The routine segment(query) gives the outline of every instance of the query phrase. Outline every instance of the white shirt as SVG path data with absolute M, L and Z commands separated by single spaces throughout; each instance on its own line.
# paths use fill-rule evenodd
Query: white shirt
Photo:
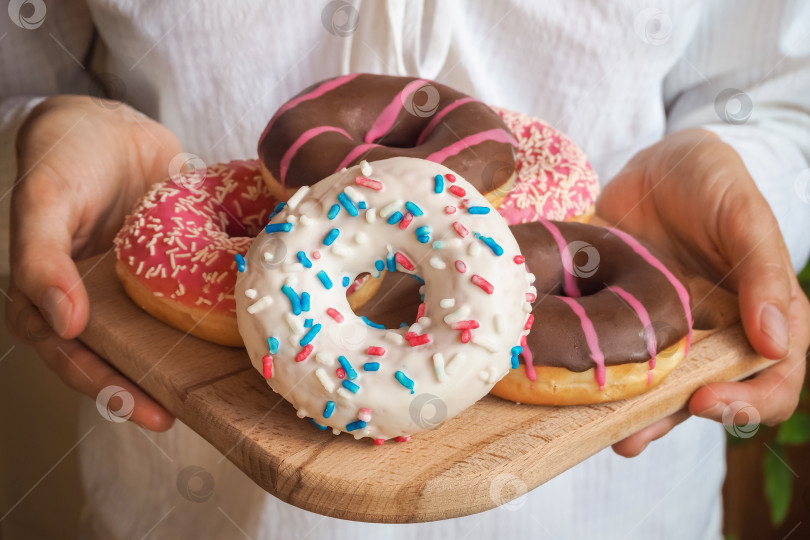
M 276 108 L 303 88 L 323 78 L 354 71 L 414 75 L 435 79 L 488 102 L 543 118 L 569 135 L 587 154 L 604 183 L 637 151 L 657 141 L 665 132 L 699 125 L 715 131 L 738 151 L 779 219 L 795 267 L 801 267 L 810 252 L 810 139 L 807 135 L 810 124 L 810 5 L 790 2 L 606 2 L 579 0 L 558 3 L 515 0 L 494 2 L 371 0 L 356 2 L 356 11 L 339 3 L 287 1 L 263 2 L 74 0 L 48 4 L 43 23 L 29 31 L 0 19 L 0 173 L 7 187 L 14 175 L 10 144 L 17 126 L 39 95 L 88 92 L 89 79 L 80 65 L 108 74 L 126 91 L 117 96 L 170 127 L 187 150 L 210 162 L 255 156 L 258 136 Z M 720 536 L 724 430 L 707 420 L 691 419 L 629 461 L 605 450 L 504 508 L 464 518 L 419 525 L 375 525 L 334 520 L 291 507 L 266 494 L 183 424 L 147 440 L 135 425 L 105 423 L 88 400 L 80 435 L 98 425 L 79 447 L 88 502 L 83 521 L 89 530 L 104 538 L 163 537 L 340 538 L 398 538 L 494 537 L 714 538 Z M 214 477 L 214 490 L 205 502 L 189 502 L 175 487 L 180 469 L 199 464 Z M 724 100 L 724 89 L 738 89 L 737 99 Z

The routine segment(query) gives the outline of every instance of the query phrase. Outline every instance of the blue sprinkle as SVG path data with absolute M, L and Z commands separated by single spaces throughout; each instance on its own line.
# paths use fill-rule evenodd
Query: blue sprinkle
M 279 349 L 279 341 L 277 338 L 273 337 L 269 337 L 268 339 L 268 343 L 269 353 L 272 354 L 277 354 Z
M 359 391 L 360 387 L 355 383 L 349 380 L 343 380 L 342 382 L 342 386 L 348 390 L 355 394 Z
M 381 260 L 377 259 L 379 260 L 375 261 L 375 268 L 380 272 L 385 269 L 385 262 Z
M 335 408 L 335 402 L 333 401 L 327 401 L 326 405 L 324 409 L 323 414 L 324 418 L 330 418 Z
M 402 328 L 407 327 L 410 325 L 406 322 L 401 322 L 403 323 L 400 323 L 399 327 Z
M 519 366 L 519 360 L 518 356 L 512 356 L 511 359 L 511 368 L 513 369 L 517 369 Z
M 397 211 L 392 214 L 388 217 L 387 223 L 392 225 L 398 223 L 403 218 L 403 214 L 399 211 Z
M 362 210 L 366 209 L 367 207 L 367 203 L 364 201 L 359 201 L 358 204 L 358 208 Z
M 415 280 L 421 284 L 425 284 L 425 281 L 419 276 L 415 274 L 410 274 Z
M 432 232 L 430 226 L 426 225 L 417 228 L 415 231 L 416 236 L 424 236 L 428 235 Z
M 358 210 L 353 201 L 344 193 L 342 192 L 337 195 L 337 198 L 340 203 L 346 210 L 353 217 L 358 215 Z
M 290 286 L 285 284 L 281 289 L 283 293 L 287 296 L 291 304 L 292 310 L 294 315 L 298 315 L 301 313 L 301 309 L 300 298 Z
M 310 309 L 310 294 L 307 292 L 303 292 L 301 295 L 301 310 L 307 313 Z
M 310 329 L 299 341 L 299 345 L 303 347 L 309 344 L 317 335 L 320 331 L 323 326 L 319 323 L 313 325 Z
M 522 353 L 522 346 L 515 346 L 511 348 L 511 354 L 512 356 L 516 356 Z
M 268 221 L 272 220 L 273 217 L 277 214 L 286 206 L 286 202 L 279 202 L 271 213 L 268 217 Z
M 367 424 L 364 421 L 358 420 L 357 421 L 350 423 L 346 425 L 346 431 L 348 432 L 353 431 L 359 429 L 365 428 Z
M 444 246 L 444 242 L 442 241 L 434 241 L 432 245 L 433 248 L 439 250 L 437 249 L 442 249 Z
M 327 216 L 329 220 L 333 220 L 338 214 L 340 210 L 340 205 L 338 204 L 333 204 L 328 212 Z
M 504 253 L 503 249 L 493 238 L 485 236 L 479 233 L 475 232 L 474 235 L 482 241 L 486 245 L 491 249 L 496 256 L 500 256 Z
M 339 363 L 346 373 L 349 380 L 354 380 L 357 376 L 356 372 L 346 357 L 341 355 L 338 358 Z
M 342 283 L 343 287 L 348 287 L 351 281 L 349 277 L 348 276 L 344 276 L 342 279 Z
M 469 214 L 488 214 L 490 210 L 488 207 L 482 206 L 471 206 L 467 208 L 467 210 Z
M 363 365 L 363 369 L 366 371 L 378 371 L 380 366 L 379 362 L 368 362 Z
M 425 244 L 429 242 L 430 240 L 430 236 L 422 235 L 424 236 L 417 236 L 417 240 L 421 243 Z
M 324 239 L 323 242 L 324 245 L 329 246 L 335 241 L 340 233 L 340 229 L 334 228 L 329 231 L 329 232 Z
M 366 317 L 362 315 L 362 320 L 369 326 L 379 329 L 385 329 L 384 325 L 373 322 Z
M 442 193 L 443 189 L 444 181 L 443 177 L 441 175 L 437 174 L 434 178 L 434 192 L 437 193 Z
M 331 289 L 332 287 L 332 282 L 328 275 L 326 274 L 324 270 L 320 270 L 317 274 L 317 276 L 326 289 Z
M 304 323 L 304 327 L 307 328 L 312 327 L 313 323 L 313 319 L 311 318 L 307 318 L 309 319 L 305 319 Z
M 237 268 L 239 272 L 244 272 L 246 267 L 245 259 L 244 259 L 243 255 L 239 254 L 235 254 L 235 260 L 237 264 Z
M 297 254 L 297 258 L 300 263 L 306 268 L 310 268 L 312 267 L 312 263 L 311 262 L 304 251 L 299 251 Z
M 405 204 L 406 209 L 414 215 L 415 217 L 422 216 L 424 213 L 420 207 L 414 203 L 408 200 Z
M 293 227 L 291 223 L 280 223 L 276 224 L 267 224 L 265 227 L 265 233 L 284 232 L 290 232 Z
M 311 423 L 320 430 L 324 432 L 327 428 L 327 426 L 317 423 L 314 419 L 310 418 L 309 419 L 310 423 Z
M 395 374 L 396 379 L 401 385 L 410 390 L 410 393 L 413 394 L 414 392 L 413 387 L 414 389 L 414 382 L 401 371 L 397 371 Z
M 386 259 L 387 265 L 387 269 L 392 272 L 396 271 L 396 267 L 395 254 L 391 253 L 387 255 Z

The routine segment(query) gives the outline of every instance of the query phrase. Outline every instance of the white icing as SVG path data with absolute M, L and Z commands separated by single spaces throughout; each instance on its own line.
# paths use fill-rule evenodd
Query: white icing
M 356 437 L 390 438 L 409 435 L 424 430 L 411 415 L 410 406 L 423 393 L 441 398 L 450 418 L 482 398 L 511 363 L 510 349 L 519 343 L 526 319 L 523 309 L 528 288 L 525 265 L 515 265 L 512 259 L 521 252 L 502 217 L 493 209 L 487 214 L 445 213 L 444 206 L 458 204 L 458 198 L 446 191 L 434 193 L 434 175 L 452 173 L 442 165 L 411 158 L 394 158 L 373 163 L 374 178 L 386 186 L 382 192 L 354 184 L 361 168 L 357 165 L 297 192 L 272 223 L 287 222 L 292 215 L 298 218 L 290 232 L 260 233 L 247 255 L 247 270 L 238 274 L 235 296 L 239 328 L 254 367 L 261 372 L 263 356 L 268 353 L 267 337 L 275 337 L 284 344 L 276 355 L 273 377 L 266 381 L 298 410 L 337 433 L 358 420 L 361 408 L 373 411 L 365 426 L 351 432 Z M 423 317 L 409 329 L 430 337 L 428 342 L 414 347 L 403 337 L 409 328 L 379 329 L 369 326 L 349 308 L 341 278 L 368 272 L 375 274 L 374 261 L 399 251 L 415 266 L 411 272 L 425 280 Z M 343 211 L 332 221 L 324 215 L 340 192 L 364 198 L 368 208 L 355 218 Z M 277 265 L 263 265 L 261 247 L 270 234 L 283 241 L 287 251 Z M 404 209 L 406 200 L 417 204 L 424 212 L 403 229 L 380 220 Z M 356 394 L 344 387 L 334 371 L 338 356 L 345 356 L 357 374 L 353 381 L 359 388 Z M 301 349 L 300 340 L 312 329 L 302 326 L 307 317 L 323 326 L 311 342 L 314 351 L 303 362 L 294 361 Z M 289 299 L 280 290 L 286 282 L 297 294 L 310 293 L 310 311 L 293 316 Z M 249 315 L 247 289 L 254 289 L 258 298 L 272 297 L 274 306 Z M 479 327 L 471 330 L 471 343 L 461 343 L 458 331 L 448 325 L 463 320 L 477 320 Z M 471 231 L 480 231 L 495 240 L 505 251 L 500 258 L 482 247 Z M 428 224 L 436 241 L 424 245 L 416 240 L 415 228 Z M 295 253 L 321 251 L 320 259 L 311 258 L 312 268 L 301 268 Z M 331 250 L 323 250 L 322 241 L 331 228 L 339 228 L 340 234 Z M 470 281 L 473 275 L 481 276 L 495 288 L 492 295 Z M 414 382 L 413 394 L 394 377 L 399 370 Z M 471 233 L 461 239 L 452 228 L 453 221 L 461 221 Z M 324 405 L 330 400 L 337 402 L 331 418 L 323 418 Z M 366 354 L 369 346 L 385 347 L 383 358 Z M 455 184 L 474 194 L 474 188 L 457 174 Z M 317 275 L 323 270 L 333 283 L 328 291 Z M 326 313 L 332 307 L 345 317 L 339 324 Z M 379 362 L 379 371 L 364 371 L 365 362 Z M 468 269 L 460 274 L 453 263 L 460 259 Z M 339 258 L 335 245 L 341 245 L 351 253 Z M 314 203 L 321 203 L 321 217 L 311 211 Z M 302 212 L 306 207 L 311 220 L 304 226 Z M 496 312 L 502 320 L 495 327 Z M 409 271 L 400 263 L 399 271 Z

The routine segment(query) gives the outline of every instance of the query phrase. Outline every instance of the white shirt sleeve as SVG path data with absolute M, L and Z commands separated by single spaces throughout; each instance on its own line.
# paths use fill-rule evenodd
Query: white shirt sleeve
M 664 87 L 664 95 L 668 113 L 668 132 L 691 127 L 702 127 L 712 131 L 737 151 L 776 216 L 789 250 L 794 268 L 798 270 L 804 266 L 810 253 L 810 152 L 810 40 L 807 35 L 807 22 L 810 18 L 810 4 L 790 1 L 761 3 L 753 1 L 739 2 L 724 0 L 705 5 L 701 21 L 688 48 L 667 76 Z

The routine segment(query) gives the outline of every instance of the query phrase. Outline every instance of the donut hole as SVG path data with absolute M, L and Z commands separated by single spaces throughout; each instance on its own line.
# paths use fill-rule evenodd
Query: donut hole
M 367 300 L 358 303 L 362 304 L 354 311 L 356 315 L 366 317 L 370 320 L 391 329 L 397 329 L 404 323 L 411 326 L 416 320 L 418 307 L 421 302 L 419 290 L 421 284 L 411 275 L 397 271 L 386 273 L 377 291 Z M 360 295 L 359 301 L 365 295 L 370 294 L 362 288 L 374 286 L 366 284 L 360 286 L 355 294 Z M 356 279 L 362 279 L 366 274 L 359 274 Z

